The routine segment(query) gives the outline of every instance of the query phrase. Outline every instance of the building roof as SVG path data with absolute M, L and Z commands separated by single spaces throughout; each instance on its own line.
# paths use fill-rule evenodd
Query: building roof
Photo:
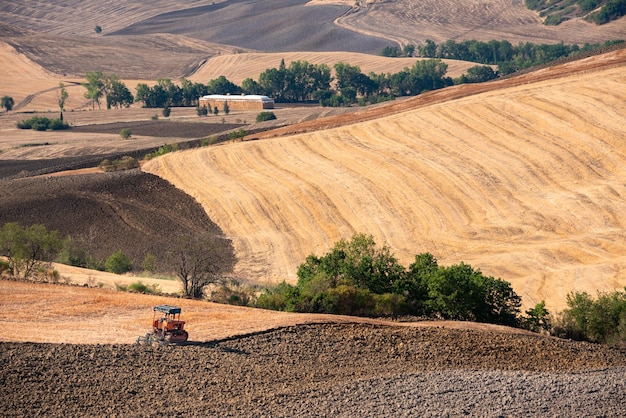
M 253 101 L 257 102 L 260 101 L 264 103 L 268 103 L 269 102 L 273 103 L 275 101 L 267 96 L 261 95 L 224 95 L 212 94 L 210 95 L 206 95 L 202 97 L 202 99 L 213 100 L 238 101 Z

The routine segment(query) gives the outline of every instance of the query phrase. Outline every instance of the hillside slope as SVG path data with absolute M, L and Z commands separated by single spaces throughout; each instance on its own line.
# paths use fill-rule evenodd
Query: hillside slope
M 257 81 L 260 73 L 271 68 L 278 68 L 282 58 L 287 66 L 293 61 L 306 61 L 314 65 L 326 64 L 332 69 L 334 64 L 341 62 L 360 67 L 361 71 L 365 74 L 373 73 L 396 73 L 406 68 L 411 68 L 419 58 L 394 58 L 357 53 L 343 52 L 280 52 L 278 53 L 252 53 L 219 55 L 211 58 L 198 69 L 193 75 L 189 77 L 192 81 L 205 83 L 210 80 L 223 75 L 229 80 L 239 85 L 246 78 L 250 77 Z M 447 76 L 458 77 L 477 64 L 471 62 L 455 60 L 443 60 L 448 66 Z
M 545 299 L 551 309 L 563 309 L 567 292 L 608 290 L 625 286 L 626 251 L 623 214 L 626 210 L 626 146 L 623 141 L 626 122 L 626 49 L 543 71 L 524 79 L 527 85 L 514 79 L 496 84 L 498 89 L 355 124 L 303 134 L 171 154 L 150 162 L 145 169 L 164 178 L 196 198 L 233 243 L 238 259 L 236 275 L 259 282 L 286 280 L 294 282 L 296 268 L 308 254 L 325 252 L 338 240 L 359 232 L 372 234 L 378 243 L 388 245 L 406 266 L 418 252 L 432 252 L 443 265 L 466 261 L 486 273 L 510 281 L 528 306 Z

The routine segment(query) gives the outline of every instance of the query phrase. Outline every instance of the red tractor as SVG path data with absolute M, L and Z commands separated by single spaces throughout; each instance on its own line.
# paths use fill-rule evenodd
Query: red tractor
M 185 321 L 180 320 L 181 308 L 168 305 L 158 305 L 153 308 L 154 314 L 152 324 L 152 331 L 147 333 L 145 337 L 138 337 L 137 343 L 152 343 L 157 342 L 162 344 L 175 343 L 185 343 L 188 339 L 188 332 L 184 329 Z

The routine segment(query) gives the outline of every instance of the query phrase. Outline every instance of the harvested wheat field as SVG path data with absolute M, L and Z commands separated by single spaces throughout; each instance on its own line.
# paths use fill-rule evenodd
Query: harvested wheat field
M 249 77 L 256 80 L 261 73 L 267 69 L 278 68 L 283 58 L 287 67 L 293 61 L 306 61 L 311 64 L 319 65 L 323 63 L 332 69 L 334 64 L 341 62 L 360 67 L 362 73 L 367 74 L 373 72 L 377 74 L 384 73 L 396 73 L 413 66 L 419 58 L 394 58 L 350 52 L 282 52 L 278 53 L 245 53 L 222 55 L 212 57 L 197 70 L 193 75 L 189 77 L 191 81 L 205 83 L 222 75 L 239 86 L 243 80 Z M 476 65 L 476 63 L 456 60 L 443 60 L 448 66 L 447 77 L 458 77 L 467 72 L 468 68 Z
M 572 291 L 608 291 L 625 286 L 626 253 L 622 215 L 626 210 L 624 127 L 626 123 L 626 49 L 539 72 L 533 78 L 498 85 L 498 90 L 418 107 L 395 114 L 356 124 L 302 134 L 171 154 L 148 163 L 143 169 L 163 177 L 198 200 L 215 223 L 231 238 L 239 260 L 235 271 L 240 277 L 295 281 L 295 269 L 309 253 L 323 254 L 338 240 L 360 232 L 372 234 L 379 245 L 388 245 L 406 266 L 419 252 L 430 252 L 444 265 L 463 261 L 512 283 L 526 306 L 545 300 L 548 307 L 558 311 L 565 307 L 565 296 Z
M 605 25 L 596 25 L 579 18 L 564 22 L 557 26 L 544 25 L 538 12 L 527 9 L 523 1 L 515 0 L 443 0 L 398 0 L 394 1 L 364 1 L 336 20 L 337 25 L 371 36 L 378 36 L 400 44 L 412 43 L 417 44 L 429 39 L 439 43 L 451 39 L 455 40 L 474 39 L 486 41 L 494 39 L 507 39 L 514 44 L 521 42 L 545 43 L 552 44 L 560 41 L 569 44 L 597 43 L 612 39 L 623 39 L 626 28 L 626 19 L 620 19 Z

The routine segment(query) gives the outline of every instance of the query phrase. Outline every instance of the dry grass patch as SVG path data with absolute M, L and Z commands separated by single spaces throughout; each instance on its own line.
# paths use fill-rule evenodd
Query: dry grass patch
M 163 177 L 197 198 L 209 215 L 233 241 L 238 258 L 237 273 L 245 279 L 295 281 L 295 270 L 308 254 L 325 252 L 338 240 L 358 232 L 371 233 L 379 244 L 388 244 L 406 266 L 418 252 L 432 252 L 444 265 L 465 261 L 489 274 L 511 282 L 528 307 L 545 299 L 550 310 L 563 309 L 567 292 L 609 290 L 626 285 L 620 273 L 626 266 L 625 250 L 621 236 L 625 226 L 618 214 L 624 213 L 626 148 L 622 142 L 626 99 L 623 87 L 626 51 L 621 51 L 537 73 L 533 85 L 514 80 L 497 84 L 498 90 L 337 128 L 257 142 L 173 154 L 149 163 L 144 169 Z M 600 70 L 594 65 L 612 60 L 615 64 Z M 567 76 L 577 65 L 588 70 Z

